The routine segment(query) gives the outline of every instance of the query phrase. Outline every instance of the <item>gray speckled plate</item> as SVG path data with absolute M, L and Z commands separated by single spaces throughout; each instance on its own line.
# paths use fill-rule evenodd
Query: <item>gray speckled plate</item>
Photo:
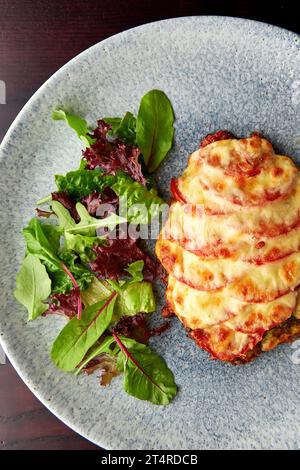
M 14 301 L 12 293 L 16 271 L 23 255 L 23 245 L 20 230 L 32 215 L 36 200 L 53 189 L 53 175 L 77 167 L 80 156 L 80 143 L 66 125 L 51 121 L 50 112 L 58 104 L 85 117 L 92 123 L 100 116 L 121 114 L 128 110 L 135 111 L 141 96 L 153 87 L 163 89 L 171 99 L 176 113 L 176 145 L 157 175 L 157 182 L 163 195 L 168 196 L 169 178 L 185 168 L 188 153 L 196 148 L 201 137 L 210 131 L 226 128 L 238 135 L 244 135 L 255 129 L 262 131 L 282 152 L 286 152 L 300 161 L 300 148 L 296 138 L 300 135 L 300 37 L 281 29 L 248 20 L 217 17 L 191 17 L 164 21 L 143 26 L 115 36 L 87 50 L 58 71 L 33 97 L 19 115 L 2 143 L 0 159 L 1 223 L 0 251 L 1 295 L 0 324 L 1 340 L 10 359 L 26 383 L 42 402 L 63 421 L 90 440 L 107 448 L 122 449 L 271 448 L 300 448 L 300 367 L 297 349 L 287 346 L 261 356 L 255 363 L 242 367 L 235 367 L 208 360 L 207 354 L 194 346 L 178 323 L 154 343 L 155 347 L 166 359 L 175 374 L 180 390 L 174 402 L 169 407 L 159 407 L 133 399 L 122 391 L 121 376 L 105 389 L 98 388 L 96 376 L 75 378 L 56 369 L 49 359 L 51 343 L 64 323 L 60 318 L 42 318 L 28 324 L 24 310 Z

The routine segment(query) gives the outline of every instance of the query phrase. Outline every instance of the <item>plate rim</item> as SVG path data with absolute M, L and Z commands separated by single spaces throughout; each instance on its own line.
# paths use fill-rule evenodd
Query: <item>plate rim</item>
M 106 38 L 92 45 L 75 56 L 58 69 L 37 89 L 21 109 L 7 130 L 0 144 L 0 162 L 3 158 L 3 154 L 15 130 L 22 121 L 35 101 L 46 89 L 49 83 L 54 81 L 60 77 L 68 68 L 81 61 L 84 56 L 88 56 L 92 51 L 97 49 L 117 40 L 122 41 L 122 38 L 137 31 L 147 30 L 159 25 L 163 26 L 168 23 L 173 22 L 188 22 L 192 20 L 204 21 L 215 20 L 216 22 L 221 21 L 230 23 L 251 24 L 259 26 L 262 30 L 267 27 L 275 33 L 281 33 L 292 38 L 299 39 L 300 35 L 294 32 L 279 26 L 258 20 L 246 18 L 221 15 L 190 15 L 163 19 L 142 24 L 122 31 Z M 72 420 L 61 416 L 56 408 L 55 404 L 47 402 L 43 393 L 40 393 L 39 389 L 34 389 L 34 385 L 25 378 L 26 372 L 23 373 L 22 367 L 14 356 L 14 350 L 10 351 L 6 344 L 4 333 L 0 338 L 0 343 L 11 364 L 18 375 L 33 394 L 54 416 L 71 429 L 88 441 L 105 450 L 113 450 L 105 440 L 104 432 L 97 440 L 92 438 L 79 424 L 74 424 Z

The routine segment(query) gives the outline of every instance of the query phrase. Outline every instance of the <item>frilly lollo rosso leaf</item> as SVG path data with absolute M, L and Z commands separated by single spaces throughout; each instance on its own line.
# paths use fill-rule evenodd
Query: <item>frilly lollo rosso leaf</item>
M 99 382 L 101 386 L 106 386 L 110 384 L 113 378 L 120 374 L 116 366 L 117 358 L 114 356 L 104 353 L 92 358 L 86 366 L 82 368 L 82 372 L 84 372 L 89 375 L 98 370 L 99 376 Z
M 111 130 L 111 126 L 100 119 L 97 127 L 91 135 L 95 142 L 83 151 L 83 158 L 87 161 L 86 169 L 92 170 L 100 167 L 105 173 L 115 175 L 120 170 L 121 170 L 128 174 L 136 181 L 144 185 L 147 183 L 142 173 L 141 165 L 138 160 L 139 159 L 140 151 L 137 147 L 127 145 L 122 141 L 118 139 L 109 141 L 106 134 Z
M 165 331 L 170 327 L 170 323 L 165 321 L 162 325 L 154 328 L 150 328 L 148 323 L 149 315 L 142 313 L 132 316 L 123 316 L 116 325 L 112 328 L 112 333 L 125 336 L 131 338 L 140 343 L 147 344 L 150 338 L 153 336 L 162 334 Z
M 111 188 L 105 187 L 102 193 L 95 191 L 87 196 L 83 197 L 81 201 L 84 205 L 88 211 L 90 215 L 95 216 L 100 205 L 107 205 L 111 206 L 111 209 L 114 209 L 114 212 L 117 213 L 119 203 L 119 199 L 115 192 Z M 108 211 L 107 215 L 110 212 Z
M 57 314 L 62 315 L 69 319 L 75 317 L 77 313 L 78 301 L 78 296 L 79 294 L 78 289 L 74 288 L 67 294 L 60 293 L 62 294 L 55 294 L 50 297 L 50 301 L 48 309 L 43 313 L 43 316 L 46 316 L 50 314 Z
M 129 264 L 138 260 L 144 260 L 144 265 L 143 274 L 146 281 L 151 281 L 156 277 L 158 270 L 158 265 L 153 261 L 151 257 L 147 254 L 137 245 L 137 241 L 133 238 L 127 237 L 126 239 L 114 238 L 116 239 L 107 238 L 107 245 L 98 245 L 93 248 L 96 257 L 90 264 L 92 271 L 98 273 L 102 278 L 117 279 L 127 274 L 125 269 Z

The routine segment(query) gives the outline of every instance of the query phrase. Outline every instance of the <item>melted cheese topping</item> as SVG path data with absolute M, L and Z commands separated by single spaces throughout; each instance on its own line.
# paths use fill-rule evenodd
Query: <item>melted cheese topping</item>
M 292 316 L 300 318 L 299 300 L 296 307 L 297 293 L 296 289 L 300 282 L 300 174 L 290 158 L 275 154 L 270 142 L 257 136 L 247 139 L 231 139 L 215 142 L 191 154 L 187 169 L 177 181 L 175 196 L 177 200 L 172 203 L 168 219 L 156 244 L 156 254 L 169 275 L 167 301 L 178 317 L 188 329 L 198 345 L 219 359 L 229 361 L 242 360 L 254 349 L 258 342 L 265 342 L 271 330 L 278 328 Z
M 226 258 L 238 253 L 239 258 L 250 263 L 261 264 L 282 258 L 300 249 L 300 225 L 290 229 L 287 233 L 275 236 L 267 236 L 263 234 L 254 242 L 252 234 L 247 231 L 242 230 L 240 226 L 231 224 L 230 217 L 209 216 L 203 213 L 202 209 L 197 206 L 188 204 L 184 205 L 178 202 L 174 202 L 171 206 L 168 220 L 162 232 L 162 237 L 176 242 L 185 250 L 193 252 L 203 259 Z M 245 228 L 249 227 L 244 220 Z
M 231 202 L 244 206 L 260 205 L 268 201 L 276 200 L 290 192 L 295 181 L 297 170 L 290 158 L 284 156 L 274 155 L 273 149 L 268 149 L 265 139 L 255 138 L 245 139 L 245 145 L 235 139 L 217 142 L 193 153 L 190 158 L 188 167 L 183 174 L 182 179 L 188 178 L 189 182 L 195 178 L 197 185 Z M 254 156 L 246 153 L 251 142 L 256 142 L 257 146 Z M 241 167 L 240 161 L 244 158 L 247 165 L 247 170 Z
M 187 327 L 192 329 L 205 328 L 221 323 L 225 324 L 233 330 L 237 329 L 243 332 L 263 332 L 286 320 L 295 311 L 297 293 L 292 291 L 270 302 L 264 303 L 254 303 L 244 302 L 229 296 L 225 288 L 211 293 L 192 288 L 177 280 L 173 276 L 169 276 L 168 286 L 166 295 L 168 303 L 185 325 Z
M 156 253 L 166 270 L 177 279 L 194 288 L 205 291 L 210 291 L 226 287 L 229 296 L 248 302 L 259 302 L 270 301 L 281 295 L 287 291 L 296 287 L 300 282 L 300 251 L 275 261 L 263 264 L 257 266 L 244 261 L 236 256 L 228 258 L 223 258 L 208 260 L 199 259 L 197 255 L 184 249 L 174 242 L 164 239 L 159 239 L 156 245 Z

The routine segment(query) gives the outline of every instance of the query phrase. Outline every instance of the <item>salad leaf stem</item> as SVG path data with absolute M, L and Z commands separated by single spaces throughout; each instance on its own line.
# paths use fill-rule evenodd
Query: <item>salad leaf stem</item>
M 52 196 L 50 195 L 49 195 L 45 197 L 39 200 L 38 200 L 36 204 L 38 205 L 42 205 L 52 200 Z
M 78 293 L 77 310 L 77 316 L 78 320 L 80 320 L 82 315 L 82 303 L 81 299 L 79 286 L 76 280 L 71 272 L 64 263 L 61 263 L 62 268 L 64 272 L 68 275 L 72 282 L 74 286 Z
M 117 343 L 121 350 L 130 361 L 146 376 L 148 380 L 154 384 L 156 387 L 157 385 L 157 384 L 153 382 L 152 378 L 148 375 L 140 365 L 134 358 L 126 347 L 120 339 L 118 335 L 114 333 L 112 335 Z

